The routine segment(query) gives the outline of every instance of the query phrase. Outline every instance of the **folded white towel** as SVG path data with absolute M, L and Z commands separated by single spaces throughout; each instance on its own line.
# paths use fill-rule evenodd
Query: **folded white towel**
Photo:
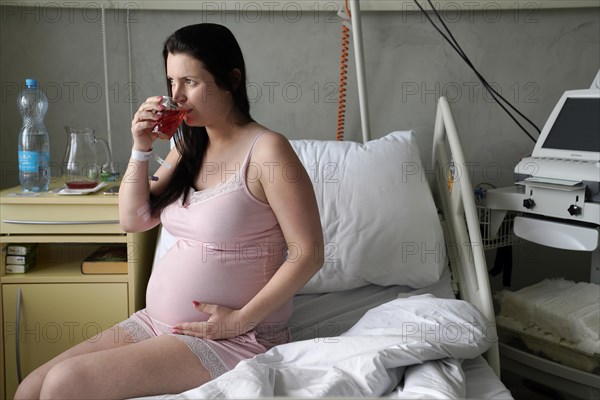
M 499 297 L 501 309 L 500 314 L 518 321 L 523 331 L 529 330 L 534 327 L 540 329 L 557 338 L 564 339 L 573 343 L 575 347 L 589 354 L 600 353 L 600 286 L 596 284 L 583 282 L 577 283 L 561 279 L 547 279 L 536 284 L 514 292 L 505 290 L 499 293 Z

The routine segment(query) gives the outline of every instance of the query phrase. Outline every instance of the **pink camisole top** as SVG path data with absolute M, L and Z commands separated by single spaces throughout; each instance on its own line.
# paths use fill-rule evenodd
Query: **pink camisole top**
M 240 309 L 262 289 L 286 259 L 287 253 L 286 242 L 276 217 L 270 205 L 259 200 L 250 193 L 247 186 L 248 172 L 252 151 L 260 135 L 256 136 L 240 169 L 214 187 L 199 191 L 191 191 L 186 205 L 179 200 L 166 207 L 161 214 L 161 221 L 166 230 L 177 238 L 176 242 L 155 266 L 148 284 L 146 296 L 147 311 L 154 320 L 167 325 L 174 325 L 181 322 L 206 321 L 210 315 L 197 311 L 192 305 L 192 301 L 221 305 L 234 309 Z M 285 324 L 292 312 L 292 305 L 290 301 L 279 309 L 266 317 L 262 322 Z

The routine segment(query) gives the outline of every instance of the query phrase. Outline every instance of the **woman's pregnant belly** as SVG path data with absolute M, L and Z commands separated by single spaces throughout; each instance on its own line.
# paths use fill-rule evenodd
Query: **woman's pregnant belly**
M 193 306 L 192 301 L 221 305 L 234 309 L 240 309 L 261 290 L 281 263 L 274 264 L 269 260 L 272 256 L 265 254 L 258 248 L 223 251 L 191 241 L 179 240 L 155 266 L 149 281 L 146 294 L 146 309 L 151 317 L 165 324 L 174 325 L 183 322 L 206 321 L 211 315 L 197 311 Z

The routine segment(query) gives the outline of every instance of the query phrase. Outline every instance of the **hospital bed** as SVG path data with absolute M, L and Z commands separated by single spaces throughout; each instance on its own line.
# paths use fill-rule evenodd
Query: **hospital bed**
M 439 98 L 433 142 L 433 168 L 424 167 L 413 131 L 395 132 L 365 143 L 307 140 L 295 140 L 291 143 L 311 177 L 317 198 L 325 239 L 325 265 L 294 299 L 294 312 L 289 325 L 294 340 L 241 363 L 235 369 L 202 386 L 186 392 L 162 397 L 171 398 L 252 398 L 276 396 L 311 397 L 483 398 L 513 398 L 499 379 L 499 358 L 491 295 L 472 190 L 454 121 L 447 100 Z M 157 245 L 156 258 L 160 258 L 175 240 L 163 228 Z
M 414 131 L 394 132 L 371 141 L 359 4 L 350 0 L 363 143 L 337 141 L 291 140 L 293 147 L 311 177 L 317 200 L 325 242 L 325 264 L 294 298 L 294 312 L 289 322 L 293 341 L 239 363 L 237 367 L 206 384 L 183 393 L 161 396 L 168 398 L 357 397 L 510 399 L 512 395 L 500 380 L 499 354 L 492 298 L 473 191 L 452 112 L 445 98 L 439 98 L 435 115 L 431 167 L 421 159 Z M 159 236 L 155 261 L 171 246 L 175 239 L 163 229 Z

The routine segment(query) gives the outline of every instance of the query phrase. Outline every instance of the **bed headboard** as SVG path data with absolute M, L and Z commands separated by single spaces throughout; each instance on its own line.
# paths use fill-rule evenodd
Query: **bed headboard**
M 436 182 L 434 186 L 434 197 L 439 209 L 453 277 L 458 285 L 459 297 L 473 304 L 492 322 L 487 333 L 489 338 L 496 339 L 495 320 L 488 274 L 472 186 L 462 151 L 457 129 L 448 103 L 443 96 L 438 101 L 433 142 L 433 164 L 436 171 Z M 495 342 L 486 354 L 487 361 L 498 376 L 500 376 L 500 367 L 498 346 Z

